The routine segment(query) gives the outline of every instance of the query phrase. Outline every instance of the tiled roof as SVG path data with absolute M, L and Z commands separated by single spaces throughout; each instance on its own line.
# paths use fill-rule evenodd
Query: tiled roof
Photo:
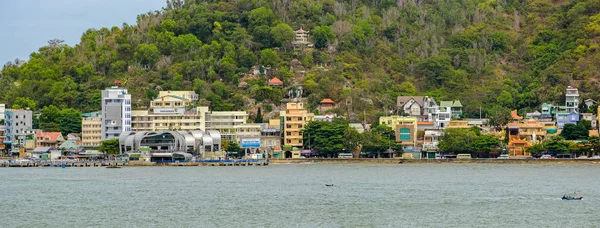
M 453 103 L 452 101 L 441 101 L 440 104 L 440 106 L 446 107 L 450 107 L 454 104 Z
M 462 107 L 462 105 L 460 101 L 459 100 L 455 100 L 452 105 L 452 107 Z
M 275 77 L 270 80 L 269 81 L 269 85 L 280 85 L 284 83 L 279 79 L 280 78 Z
M 511 110 L 511 115 L 513 119 L 518 120 L 522 119 L 524 117 L 518 116 L 517 111 L 518 110 L 513 110 L 512 112 Z
M 397 99 L 397 106 L 400 106 L 405 104 L 412 99 L 413 100 L 418 104 L 421 106 L 424 106 L 423 101 L 424 101 L 424 97 L 422 96 L 398 96 Z
M 336 103 L 332 100 L 328 98 L 323 99 L 320 103 L 323 104 L 331 103 L 329 104 L 334 104 Z
M 50 138 L 49 141 L 58 141 L 59 137 L 62 136 L 60 132 L 38 132 L 36 135 L 36 137 L 48 137 Z
M 433 122 L 420 121 L 416 123 L 418 124 L 416 125 L 432 125 L 435 123 Z

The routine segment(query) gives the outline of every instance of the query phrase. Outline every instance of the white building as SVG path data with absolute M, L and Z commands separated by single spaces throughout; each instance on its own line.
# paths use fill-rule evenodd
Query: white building
M 5 118 L 4 112 L 6 111 L 6 105 L 4 104 L 0 104 L 0 120 L 4 120 Z
M 222 140 L 227 140 L 234 141 L 238 130 L 238 129 L 235 127 L 246 123 L 248 119 L 248 114 L 244 111 L 214 111 L 206 115 L 206 119 L 205 126 L 206 130 L 216 130 L 220 132 Z
M 565 103 L 567 113 L 573 113 L 571 112 L 579 113 L 579 95 L 578 90 L 579 89 L 568 86 L 566 90 L 566 105 Z
M 118 138 L 122 132 L 131 131 L 131 95 L 128 95 L 127 89 L 114 86 L 102 91 L 102 127 L 101 132 L 103 140 Z

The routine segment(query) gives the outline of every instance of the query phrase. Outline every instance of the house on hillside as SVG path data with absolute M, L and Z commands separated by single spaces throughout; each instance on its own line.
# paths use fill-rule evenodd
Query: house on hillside
M 542 104 L 542 108 L 541 117 L 544 118 L 552 118 L 555 116 L 556 112 L 556 107 L 552 104 L 544 103 Z
M 309 40 L 309 31 L 306 31 L 301 27 L 299 30 L 295 31 L 295 37 L 294 41 L 292 41 L 294 48 L 307 47 L 312 47 L 313 45 Z
M 446 110 L 449 110 L 452 116 L 458 119 L 462 118 L 460 117 L 463 113 L 463 107 L 460 101 L 459 100 L 455 100 L 453 101 L 441 101 L 439 106 L 441 107 L 439 108 L 446 108 Z
M 582 118 L 583 120 L 587 120 L 591 122 L 591 125 L 592 129 L 597 129 L 597 116 L 592 113 L 582 113 Z
M 272 87 L 283 87 L 283 83 L 279 78 L 275 77 L 273 78 L 268 81 L 268 85 Z
M 537 111 L 535 111 L 531 113 L 526 113 L 525 119 L 537 119 L 541 118 L 542 114 L 543 113 L 541 113 L 536 110 Z
M 563 129 L 564 125 L 567 124 L 575 124 L 575 126 L 578 122 L 580 117 L 579 113 L 573 112 L 558 112 L 556 115 L 557 128 L 559 129 Z
M 61 143 L 65 141 L 65 140 L 61 132 L 41 132 L 41 131 L 36 133 L 36 147 L 54 147 L 54 148 L 58 147 Z
M 322 114 L 332 109 L 336 108 L 336 105 L 334 101 L 328 98 L 324 98 L 320 103 L 319 108 L 318 108 L 320 113 Z
M 584 102 L 587 108 L 589 108 L 593 105 L 597 104 L 597 102 L 595 100 L 591 99 L 586 99 Z

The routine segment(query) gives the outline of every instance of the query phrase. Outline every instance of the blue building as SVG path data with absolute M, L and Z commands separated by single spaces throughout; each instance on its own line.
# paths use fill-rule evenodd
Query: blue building
M 579 113 L 573 112 L 560 112 L 556 114 L 557 128 L 559 129 L 563 129 L 564 125 L 567 124 L 577 124 L 580 118 L 580 117 Z

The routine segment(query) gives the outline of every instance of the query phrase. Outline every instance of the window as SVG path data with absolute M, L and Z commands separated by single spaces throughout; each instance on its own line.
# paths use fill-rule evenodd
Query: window
M 298 128 L 303 128 L 303 126 L 304 125 L 300 124 L 299 123 Z
M 286 119 L 287 121 L 291 121 L 291 117 L 287 117 Z
M 411 138 L 410 133 L 410 129 L 408 128 L 400 128 L 399 130 L 400 140 L 410 140 Z
M 291 128 L 292 127 L 291 124 L 287 124 L 286 127 L 287 128 Z
M 287 136 L 291 136 L 291 132 L 287 132 L 286 136 L 287 134 Z

